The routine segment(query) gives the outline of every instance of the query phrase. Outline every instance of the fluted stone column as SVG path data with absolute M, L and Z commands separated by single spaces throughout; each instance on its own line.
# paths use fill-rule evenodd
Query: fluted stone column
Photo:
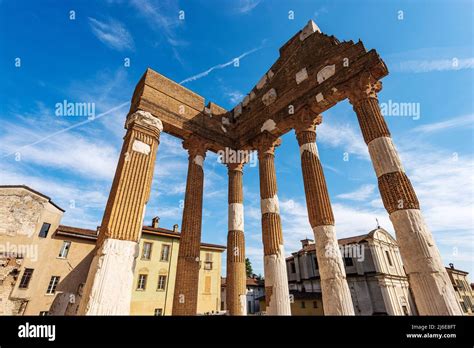
M 258 149 L 260 184 L 261 205 L 262 219 L 262 232 L 264 251 L 264 269 L 265 281 L 266 311 L 268 315 L 291 315 L 289 296 L 288 279 L 287 274 L 281 222 L 279 211 L 279 203 L 277 193 L 277 187 L 274 160 L 274 151 L 276 146 L 280 145 L 281 140 L 267 132 L 263 132 L 254 143 L 254 147 Z
M 204 180 L 203 164 L 208 146 L 204 140 L 196 136 L 192 136 L 183 142 L 183 147 L 188 150 L 189 156 L 188 173 L 187 178 L 180 243 L 178 256 L 172 315 L 195 315 L 197 311 L 198 288 L 199 276 L 201 231 L 202 217 L 203 188 Z
M 229 182 L 228 191 L 228 227 L 227 250 L 226 292 L 226 304 L 230 315 L 247 315 L 246 286 L 245 244 L 244 233 L 243 195 L 242 181 L 243 173 L 243 163 L 227 163 Z
M 299 145 L 309 221 L 314 233 L 316 252 L 319 268 L 324 311 L 325 315 L 354 315 L 354 309 L 349 288 L 347 283 L 345 270 L 336 235 L 334 223 L 334 218 L 325 179 L 316 144 L 316 125 L 321 123 L 321 116 L 316 117 L 306 108 L 295 123 L 295 131 Z
M 126 315 L 130 313 L 130 306 L 133 284 L 133 275 L 138 249 L 138 242 L 141 234 L 143 219 L 151 188 L 155 161 L 162 125 L 161 121 L 149 113 L 140 110 L 128 116 L 125 127 L 127 130 L 102 222 L 96 249 L 96 253 L 91 264 L 79 310 L 79 314 L 93 315 Z
M 369 74 L 365 74 L 352 85 L 348 97 L 357 115 L 364 139 L 367 145 L 378 180 L 378 184 L 383 203 L 391 219 L 400 248 L 401 255 L 418 310 L 421 315 L 462 315 L 460 306 L 456 300 L 454 290 L 444 267 L 437 247 L 421 213 L 418 200 L 410 181 L 404 171 L 399 157 L 380 109 L 376 93 L 381 89 L 381 83 L 374 80 Z

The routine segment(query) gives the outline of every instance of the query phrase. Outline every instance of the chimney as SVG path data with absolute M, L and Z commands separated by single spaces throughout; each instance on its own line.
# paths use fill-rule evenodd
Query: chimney
M 173 232 L 179 233 L 178 228 L 178 224 L 174 224 L 173 227 Z
M 307 239 L 304 239 L 300 241 L 302 244 L 302 248 L 305 249 L 310 245 L 315 243 L 314 242 L 312 239 L 305 238 Z
M 153 216 L 152 223 L 151 227 L 156 228 L 160 227 L 159 226 L 159 222 L 160 218 L 157 216 L 155 216 L 154 218 Z

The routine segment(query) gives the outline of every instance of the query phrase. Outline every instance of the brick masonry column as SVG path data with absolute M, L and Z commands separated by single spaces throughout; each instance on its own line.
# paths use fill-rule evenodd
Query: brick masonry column
M 279 211 L 279 203 L 277 193 L 277 186 L 274 159 L 274 151 L 276 146 L 280 145 L 281 140 L 267 132 L 263 132 L 254 142 L 254 147 L 258 149 L 262 222 L 262 232 L 264 251 L 264 267 L 265 283 L 266 311 L 268 315 L 291 315 L 289 295 L 288 281 L 281 223 Z
M 229 182 L 228 191 L 228 227 L 227 250 L 226 292 L 226 304 L 230 315 L 247 315 L 246 286 L 245 246 L 244 231 L 243 194 L 243 163 L 227 163 Z
M 133 275 L 145 211 L 151 189 L 155 161 L 162 125 L 161 121 L 147 112 L 140 110 L 128 116 L 125 126 L 127 130 L 100 229 L 95 256 L 91 264 L 78 313 L 89 315 L 126 315 L 130 313 L 130 306 L 133 284 Z
M 381 89 L 381 83 L 375 80 L 368 74 L 364 74 L 349 88 L 348 97 L 357 115 L 364 139 L 368 147 L 373 166 L 378 179 L 378 185 L 382 200 L 392 222 L 400 248 L 401 255 L 418 310 L 421 315 L 461 315 L 462 311 L 458 303 L 452 286 L 431 233 L 425 223 L 416 194 L 410 181 L 404 171 L 399 157 L 380 109 L 376 93 Z
M 345 270 L 336 235 L 334 223 L 334 218 L 324 175 L 316 143 L 316 125 L 321 123 L 322 117 L 313 115 L 306 107 L 300 114 L 294 127 L 299 146 L 309 221 L 313 231 L 316 245 L 316 254 L 318 262 L 322 293 L 324 311 L 325 315 L 354 315 L 354 309 L 346 277 Z
M 195 315 L 197 310 L 199 275 L 202 214 L 203 190 L 204 179 L 203 164 L 208 146 L 204 140 L 196 136 L 191 136 L 183 142 L 183 147 L 189 152 L 189 159 L 185 198 L 182 222 L 182 228 L 179 248 L 173 304 L 172 315 Z

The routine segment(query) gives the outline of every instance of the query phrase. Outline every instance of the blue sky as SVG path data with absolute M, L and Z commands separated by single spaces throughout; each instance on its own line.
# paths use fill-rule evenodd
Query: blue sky
M 469 1 L 383 1 L 321 1 L 160 1 L 144 0 L 74 1 L 0 1 L 0 118 L 0 184 L 26 184 L 48 195 L 66 211 L 62 223 L 94 229 L 100 222 L 114 173 L 124 131 L 123 126 L 133 88 L 148 66 L 183 85 L 227 109 L 234 107 L 278 58 L 278 49 L 312 18 L 325 34 L 335 35 L 340 41 L 361 39 L 367 49 L 375 48 L 388 65 L 390 73 L 384 80 L 379 99 L 381 103 L 415 103 L 420 109 L 419 117 L 412 114 L 405 117 L 385 116 L 407 172 L 417 192 L 426 221 L 433 233 L 446 265 L 451 262 L 458 268 L 473 272 L 474 239 L 473 72 L 473 4 Z M 346 100 L 324 114 L 324 123 L 318 130 L 318 145 L 335 214 L 338 238 L 366 233 L 376 226 L 375 218 L 393 235 L 393 230 L 378 193 L 375 175 L 352 108 Z M 283 142 L 276 152 L 276 168 L 286 250 L 288 254 L 301 248 L 299 240 L 313 235 L 307 219 L 298 145 L 291 131 L 282 138 Z M 145 222 L 159 214 L 163 228 L 181 222 L 187 166 L 187 155 L 178 139 L 162 134 L 151 196 Z M 208 153 L 205 163 L 205 182 L 202 241 L 225 245 L 227 232 L 227 171 L 214 154 Z M 256 272 L 263 272 L 258 180 L 258 168 L 246 166 L 244 173 L 246 249 Z M 63 101 L 94 103 L 97 118 L 90 121 L 85 117 L 57 117 L 54 105 Z M 227 63 L 242 55 L 239 68 Z M 184 20 L 178 17 L 184 10 Z M 123 64 L 128 58 L 131 66 Z

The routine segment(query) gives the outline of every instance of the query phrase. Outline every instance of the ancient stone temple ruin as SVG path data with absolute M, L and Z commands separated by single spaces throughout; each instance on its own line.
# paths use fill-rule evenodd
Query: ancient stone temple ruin
M 238 106 L 228 111 L 211 102 L 206 105 L 204 98 L 152 70 L 147 70 L 135 88 L 125 125 L 126 133 L 103 219 L 95 256 L 90 269 L 79 314 L 129 314 L 134 262 L 147 202 L 149 198 L 160 134 L 166 132 L 183 140 L 183 147 L 190 153 L 173 306 L 173 315 L 195 315 L 197 303 L 204 173 L 203 164 L 207 152 L 258 151 L 266 302 L 268 315 L 290 315 L 290 304 L 274 160 L 281 136 L 294 129 L 299 146 L 309 220 L 314 233 L 325 315 L 354 315 L 354 310 L 336 235 L 334 218 L 316 143 L 316 131 L 325 110 L 348 98 L 356 114 L 372 161 L 383 203 L 393 224 L 404 264 L 419 313 L 423 315 L 455 315 L 461 312 L 431 233 L 425 224 L 417 197 L 403 167 L 379 107 L 377 95 L 382 86 L 380 80 L 389 73 L 386 66 L 375 50 L 367 51 L 362 42 L 341 42 L 333 36 L 324 35 L 312 21 L 280 48 L 280 56 Z M 237 160 L 222 159 L 228 170 L 227 305 L 230 315 L 246 315 L 245 296 L 246 288 L 243 193 L 242 180 L 246 156 L 236 156 Z

